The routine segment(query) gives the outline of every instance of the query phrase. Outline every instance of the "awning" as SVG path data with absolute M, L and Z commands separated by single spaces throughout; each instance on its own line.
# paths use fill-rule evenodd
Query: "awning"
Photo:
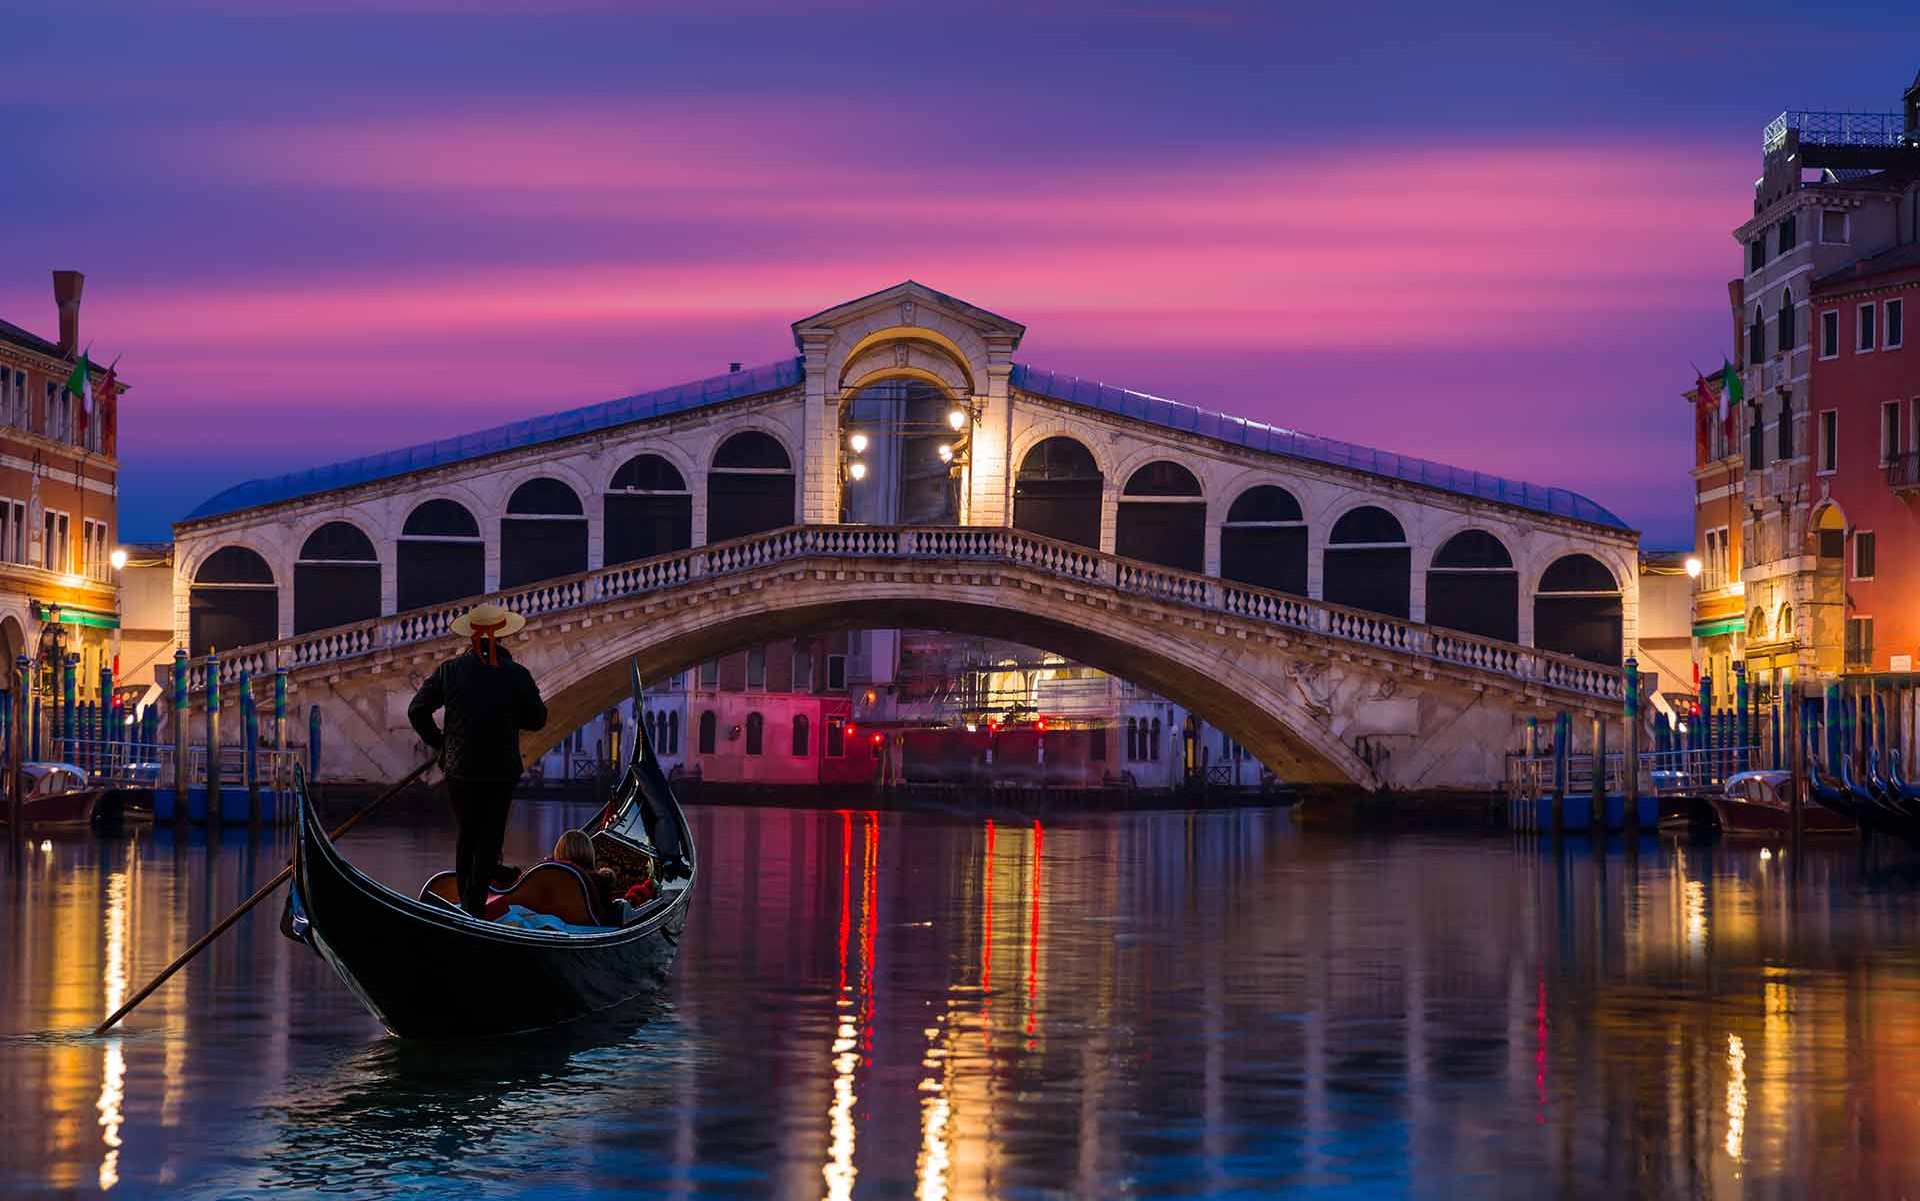
M 1697 638 L 1714 636 L 1724 634 L 1745 632 L 1745 616 L 1736 616 L 1715 621 L 1697 622 L 1692 625 L 1692 635 Z
M 119 629 L 120 623 L 117 615 L 69 605 L 50 606 L 44 602 L 33 601 L 33 615 L 37 621 L 46 621 L 51 610 L 57 607 L 59 623 L 103 629 Z

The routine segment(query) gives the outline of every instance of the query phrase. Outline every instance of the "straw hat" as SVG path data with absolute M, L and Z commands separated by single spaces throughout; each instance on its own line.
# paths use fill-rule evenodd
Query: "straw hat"
M 507 637 L 521 630 L 525 624 L 525 618 L 519 614 L 489 602 L 481 604 L 455 618 L 450 625 L 450 632 L 456 636 L 469 637 L 478 632 L 483 634 L 491 632 L 497 639 Z

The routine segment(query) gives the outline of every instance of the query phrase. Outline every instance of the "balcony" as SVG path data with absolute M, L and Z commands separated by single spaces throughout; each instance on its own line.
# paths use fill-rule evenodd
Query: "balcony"
M 1801 146 L 1860 147 L 1899 147 L 1910 143 L 1903 114 L 1898 112 L 1844 112 L 1787 110 L 1770 122 L 1763 131 L 1763 151 L 1770 153 L 1784 146 L 1789 131 L 1796 133 Z
M 1885 467 L 1887 485 L 1895 495 L 1904 496 L 1920 492 L 1920 451 L 1910 451 L 1894 456 Z

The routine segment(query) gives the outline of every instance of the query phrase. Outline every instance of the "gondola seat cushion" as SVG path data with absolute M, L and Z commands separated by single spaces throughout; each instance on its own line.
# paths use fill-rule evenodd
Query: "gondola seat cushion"
M 568 863 L 547 860 L 524 870 L 514 887 L 503 892 L 491 892 L 483 913 L 490 920 L 496 920 L 516 905 L 537 913 L 549 914 L 571 925 L 599 927 L 608 924 L 600 920 L 592 900 L 592 884 L 578 868 Z M 423 891 L 458 905 L 457 883 L 452 872 L 443 872 L 432 878 Z

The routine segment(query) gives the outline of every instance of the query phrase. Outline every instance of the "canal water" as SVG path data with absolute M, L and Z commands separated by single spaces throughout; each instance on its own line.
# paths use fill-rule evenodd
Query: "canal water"
M 474 1046 L 404 1044 L 386 1037 L 315 955 L 278 935 L 275 904 L 240 926 L 106 1040 L 84 1031 L 286 860 L 286 837 L 178 843 L 164 830 L 116 842 L 57 840 L 0 864 L 0 1193 L 7 1196 L 358 1197 L 887 1197 L 1257 1195 L 1316 1197 L 1893 1197 L 1920 1189 L 1920 859 L 1844 843 L 1791 856 L 1757 845 L 1550 848 L 1501 836 L 1360 835 L 1298 829 L 1283 809 L 1032 816 L 694 808 L 704 878 L 669 992 L 657 1002 L 559 1031 Z M 445 822 L 418 818 L 363 827 L 342 845 L 374 875 L 408 890 L 449 856 Z M 509 857 L 530 859 L 591 807 L 541 801 L 517 806 Z M 488 980 L 446 980 L 446 992 L 483 1004 Z

